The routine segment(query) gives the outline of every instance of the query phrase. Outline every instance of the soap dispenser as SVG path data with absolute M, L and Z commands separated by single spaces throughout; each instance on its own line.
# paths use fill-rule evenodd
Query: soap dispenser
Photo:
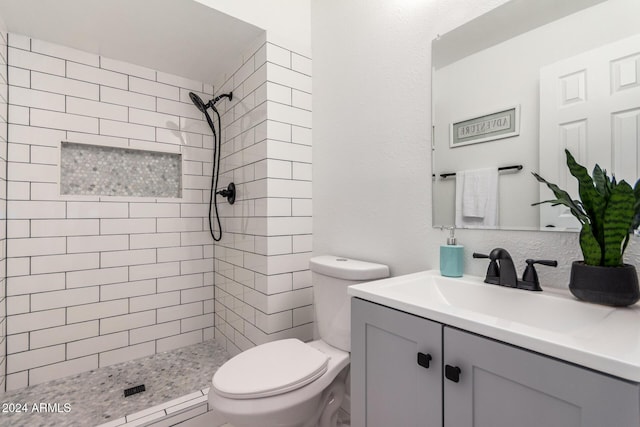
M 442 276 L 451 277 L 462 277 L 463 273 L 463 254 L 464 246 L 456 244 L 455 227 L 451 227 L 447 229 L 451 232 L 447 240 L 447 245 L 440 245 L 440 271 Z

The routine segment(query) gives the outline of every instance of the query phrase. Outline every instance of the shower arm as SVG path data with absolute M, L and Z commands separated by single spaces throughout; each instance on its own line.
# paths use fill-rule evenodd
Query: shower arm
M 224 98 L 228 98 L 231 101 L 233 98 L 233 92 L 230 92 L 226 94 L 222 94 L 213 98 L 210 102 L 211 107 L 212 107 L 219 101 Z

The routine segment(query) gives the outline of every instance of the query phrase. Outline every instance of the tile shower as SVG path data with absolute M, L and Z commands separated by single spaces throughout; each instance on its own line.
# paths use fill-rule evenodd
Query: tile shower
M 6 316 L 0 316 L 6 329 L 6 391 L 14 390 L 206 341 L 215 338 L 231 355 L 259 343 L 292 335 L 307 340 L 313 335 L 311 282 L 307 264 L 311 249 L 311 61 L 307 56 L 259 39 L 215 92 L 234 91 L 234 101 L 221 107 L 223 134 L 221 184 L 235 180 L 240 194 L 235 206 L 220 205 L 224 238 L 215 249 L 208 231 L 208 202 L 214 141 L 205 120 L 187 97 L 190 90 L 208 100 L 214 86 L 16 34 L 8 34 L 7 58 L 9 99 L 7 156 Z M 170 159 L 182 158 L 180 168 L 169 165 L 164 177 L 167 191 L 176 191 L 176 181 L 181 195 L 152 193 L 150 186 L 130 193 L 110 192 L 119 182 L 116 174 L 103 174 L 92 167 L 81 173 L 74 165 L 96 161 L 96 169 L 113 155 L 137 155 L 152 162 L 157 153 Z M 83 177 L 93 172 L 98 181 L 83 186 Z
M 213 338 L 213 248 L 206 227 L 206 191 L 210 167 L 204 159 L 212 159 L 211 133 L 188 103 L 188 90 L 211 95 L 213 86 L 118 62 L 19 35 L 9 34 L 8 64 L 9 68 L 8 190 L 7 289 L 7 391 Z M 68 187 L 74 172 L 64 167 L 75 155 L 60 148 L 62 142 L 107 150 L 136 149 L 183 155 L 183 176 L 175 175 L 166 181 L 183 182 L 183 198 L 109 196 L 107 191 L 90 195 L 78 188 Z M 117 185 L 120 178 L 106 170 L 100 173 L 98 159 L 93 181 Z M 108 152 L 92 150 L 93 157 L 106 159 Z

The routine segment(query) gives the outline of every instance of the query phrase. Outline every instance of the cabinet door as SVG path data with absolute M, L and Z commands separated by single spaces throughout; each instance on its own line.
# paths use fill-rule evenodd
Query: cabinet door
M 419 317 L 352 297 L 351 362 L 351 426 L 356 427 L 442 427 L 442 325 Z M 418 353 L 422 353 L 422 363 L 428 360 L 428 369 L 418 364 Z
M 640 396 L 637 385 L 518 348 L 449 327 L 444 327 L 444 364 L 460 368 L 459 383 L 444 379 L 444 427 L 639 427 Z

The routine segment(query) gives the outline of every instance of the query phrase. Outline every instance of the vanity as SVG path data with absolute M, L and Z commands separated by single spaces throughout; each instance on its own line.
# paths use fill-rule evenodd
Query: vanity
M 578 231 L 578 224 L 565 206 L 536 203 L 554 197 L 530 176 L 535 171 L 576 195 L 577 184 L 561 162 L 566 148 L 573 152 L 579 162 L 592 169 L 597 158 L 601 166 L 632 183 L 637 179 L 638 139 L 640 111 L 640 2 L 634 0 L 511 0 L 433 40 L 431 53 L 432 99 L 432 217 L 434 226 L 492 230 Z M 351 367 L 351 425 L 355 427 L 640 427 L 640 305 L 617 309 L 580 302 L 563 290 L 528 291 L 488 284 L 478 277 L 448 278 L 433 270 L 352 286 Z M 485 199 L 496 211 L 473 212 L 475 198 L 465 207 L 466 176 L 481 167 L 498 173 L 499 187 L 486 185 L 477 192 L 470 182 L 468 194 L 489 194 Z
M 479 277 L 446 278 L 433 270 L 353 286 L 348 289 L 352 297 L 351 392 L 351 425 L 355 427 L 423 426 L 468 427 L 638 427 L 640 423 L 640 305 L 622 309 L 582 303 L 561 290 L 536 293 L 487 284 Z

